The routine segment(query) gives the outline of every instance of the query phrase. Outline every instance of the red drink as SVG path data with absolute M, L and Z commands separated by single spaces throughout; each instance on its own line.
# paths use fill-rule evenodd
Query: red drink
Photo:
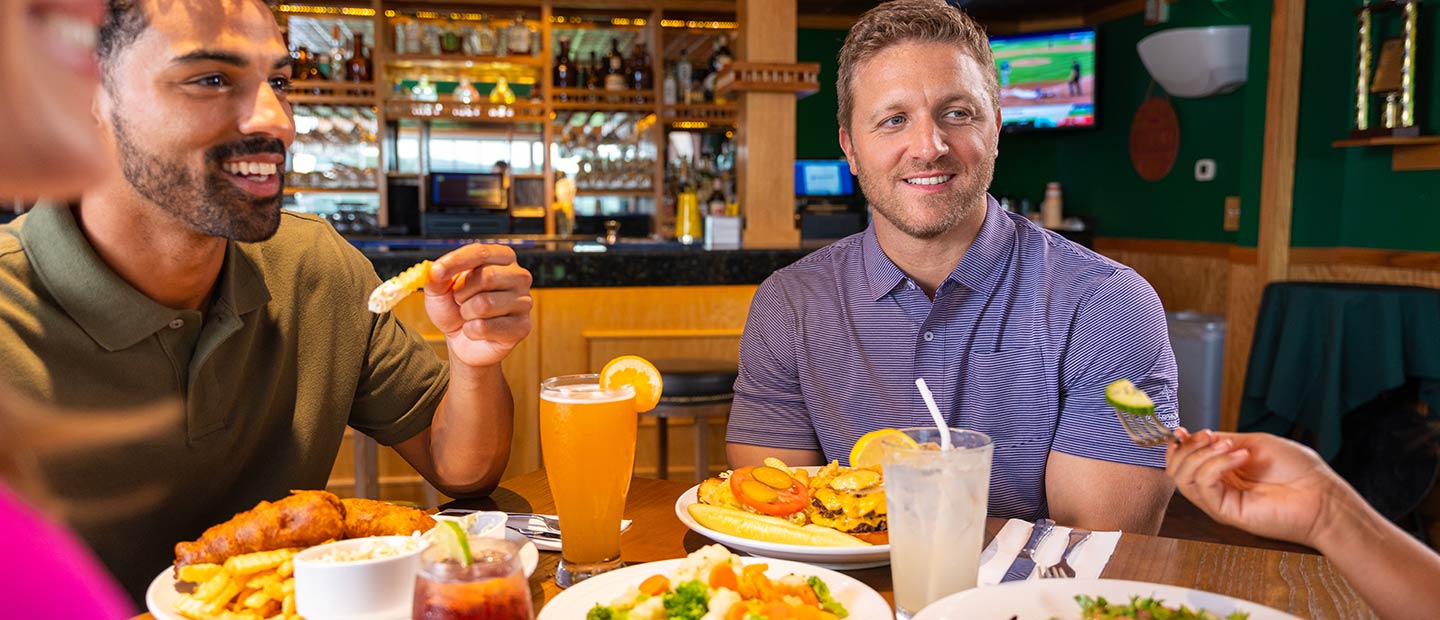
M 414 595 L 413 620 L 531 620 L 533 608 L 528 580 L 523 573 L 516 544 L 503 540 L 473 537 L 468 538 L 475 562 L 465 568 L 433 546 L 423 554 L 421 570 L 417 575 Z

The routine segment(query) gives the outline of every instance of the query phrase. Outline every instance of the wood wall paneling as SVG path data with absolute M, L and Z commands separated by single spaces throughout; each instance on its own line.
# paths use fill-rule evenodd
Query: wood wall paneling
M 1223 315 L 1226 311 L 1226 299 L 1229 283 L 1228 244 L 1203 242 L 1117 238 L 1096 238 L 1095 249 L 1106 256 L 1130 267 L 1147 280 L 1156 291 L 1167 311 L 1193 311 L 1208 314 Z

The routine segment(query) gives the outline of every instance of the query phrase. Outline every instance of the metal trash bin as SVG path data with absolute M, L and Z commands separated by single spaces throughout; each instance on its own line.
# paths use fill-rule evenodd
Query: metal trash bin
M 1168 331 L 1178 370 L 1179 385 L 1178 400 L 1180 423 L 1188 429 L 1217 429 L 1220 421 L 1221 395 L 1225 330 L 1225 320 L 1222 316 L 1183 311 L 1167 313 Z

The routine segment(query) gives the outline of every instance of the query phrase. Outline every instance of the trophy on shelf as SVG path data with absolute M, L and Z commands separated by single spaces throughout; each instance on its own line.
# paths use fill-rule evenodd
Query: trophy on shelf
M 1386 0 L 1370 2 L 1356 9 L 1358 38 L 1357 75 L 1355 86 L 1354 124 L 1350 137 L 1358 139 L 1384 137 L 1413 137 L 1421 134 L 1415 115 L 1415 89 L 1418 15 L 1420 0 Z M 1376 29 L 1377 14 L 1388 16 L 1399 13 L 1401 21 L 1400 36 L 1382 40 L 1379 57 L 1372 74 L 1373 41 Z M 1374 126 L 1371 115 L 1371 100 L 1374 95 L 1384 96 L 1384 103 L 1379 115 L 1379 126 Z

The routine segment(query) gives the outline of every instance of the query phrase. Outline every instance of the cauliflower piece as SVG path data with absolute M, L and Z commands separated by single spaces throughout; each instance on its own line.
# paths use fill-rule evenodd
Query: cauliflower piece
M 742 600 L 739 594 L 727 588 L 717 588 L 711 594 L 707 613 L 699 620 L 724 620 L 726 614 L 732 606 L 738 603 Z
M 708 583 L 708 577 L 715 566 L 724 564 L 734 566 L 738 558 L 720 544 L 712 544 L 701 548 L 684 559 L 673 576 L 671 582 L 677 584 L 692 580 L 697 580 L 703 583 Z
M 628 618 L 631 620 L 665 620 L 665 609 L 663 603 L 663 597 L 659 596 L 653 596 L 648 598 L 631 609 Z

